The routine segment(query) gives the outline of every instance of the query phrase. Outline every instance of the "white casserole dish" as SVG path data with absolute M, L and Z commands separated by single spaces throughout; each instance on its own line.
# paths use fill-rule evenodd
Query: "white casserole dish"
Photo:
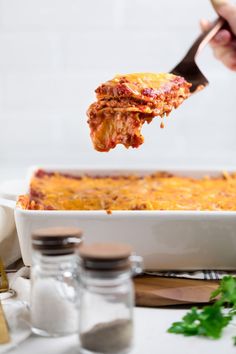
M 131 244 L 137 254 L 143 256 L 145 270 L 188 270 L 207 269 L 236 270 L 236 212 L 212 211 L 113 211 L 111 215 L 103 211 L 46 211 L 22 210 L 17 207 L 15 211 L 15 219 L 23 260 L 26 265 L 31 265 L 31 233 L 38 228 L 56 226 L 76 226 L 82 229 L 86 242 L 98 242 L 102 241 L 117 242 L 125 242 Z M 83 169 L 55 167 L 51 168 L 40 166 L 45 171 L 58 171 L 70 174 L 111 175 L 136 173 L 142 175 L 156 171 L 155 169 L 137 170 Z M 214 176 L 219 175 L 221 171 L 167 171 L 184 176 L 200 177 L 206 175 Z M 13 206 L 13 201 L 1 201 L 4 205 Z M 35 167 L 30 170 L 29 177 L 40 167 Z

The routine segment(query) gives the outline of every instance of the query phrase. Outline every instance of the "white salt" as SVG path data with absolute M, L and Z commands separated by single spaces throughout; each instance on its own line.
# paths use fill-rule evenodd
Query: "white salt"
M 31 322 L 33 329 L 39 330 L 45 332 L 49 335 L 63 335 L 78 332 L 78 308 L 72 300 L 66 298 L 72 298 L 71 293 L 74 290 L 69 286 L 51 278 L 49 279 L 39 279 L 33 284 L 31 294 Z

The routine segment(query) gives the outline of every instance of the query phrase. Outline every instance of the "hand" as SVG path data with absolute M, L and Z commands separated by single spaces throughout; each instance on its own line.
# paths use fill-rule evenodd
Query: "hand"
M 232 33 L 225 29 L 220 30 L 213 39 L 210 43 L 215 57 L 222 62 L 225 66 L 234 71 L 236 71 L 236 5 L 229 2 L 229 0 L 211 0 L 212 4 L 219 15 L 223 17 L 228 23 L 231 29 Z M 203 31 L 207 30 L 211 25 L 210 21 L 205 20 L 201 20 L 201 27 Z

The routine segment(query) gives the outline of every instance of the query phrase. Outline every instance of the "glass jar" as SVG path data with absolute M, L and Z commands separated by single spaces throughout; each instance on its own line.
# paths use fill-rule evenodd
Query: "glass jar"
M 81 278 L 80 309 L 79 335 L 82 353 L 86 354 L 105 353 L 127 353 L 132 346 L 133 336 L 133 317 L 134 295 L 133 284 L 131 278 L 132 274 L 141 272 L 140 259 L 131 258 L 131 249 L 128 245 L 114 244 L 93 244 L 91 245 L 83 245 L 79 251 L 81 266 L 80 274 Z
M 78 262 L 78 255 L 76 251 L 82 240 L 82 234 L 80 230 L 76 228 L 50 228 L 38 230 L 32 235 L 32 256 L 31 279 L 31 304 L 30 308 L 32 331 L 38 335 L 47 336 L 61 336 L 78 332 L 78 304 L 76 300 L 78 297 L 78 273 L 79 269 Z

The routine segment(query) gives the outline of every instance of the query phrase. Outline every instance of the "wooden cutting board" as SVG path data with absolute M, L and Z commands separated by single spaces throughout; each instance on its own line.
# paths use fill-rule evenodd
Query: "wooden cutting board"
M 198 280 L 174 278 L 168 278 L 153 276 L 139 276 L 134 279 L 136 302 L 136 306 L 153 307 L 188 304 L 208 303 L 211 294 L 218 286 L 219 282 L 217 281 Z

